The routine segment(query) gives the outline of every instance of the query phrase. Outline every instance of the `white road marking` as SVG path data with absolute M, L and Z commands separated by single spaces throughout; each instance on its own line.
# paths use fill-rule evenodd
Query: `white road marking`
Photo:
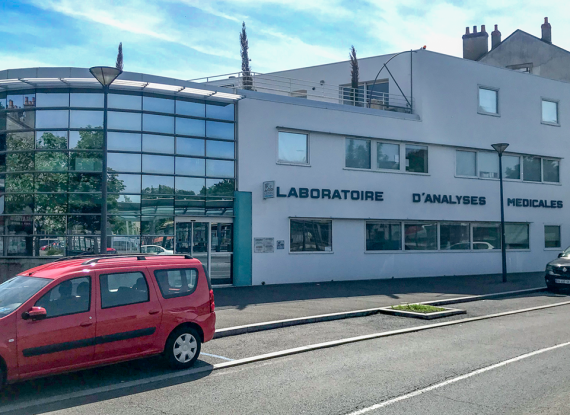
M 233 359 L 221 356 L 218 355 L 201 352 L 200 354 L 203 355 L 220 359 L 228 361 L 233 361 L 236 359 Z
M 349 415 L 360 415 L 403 401 L 440 388 L 469 378 L 519 361 L 525 359 L 544 353 L 564 347 L 569 346 L 570 342 L 567 342 L 553 346 L 541 349 L 506 360 L 471 372 L 433 385 L 380 403 L 371 406 L 348 414 Z

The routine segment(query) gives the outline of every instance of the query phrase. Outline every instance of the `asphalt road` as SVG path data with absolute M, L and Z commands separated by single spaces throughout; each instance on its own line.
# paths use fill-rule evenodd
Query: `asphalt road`
M 570 414 L 570 347 L 570 343 L 569 305 L 371 340 L 284 357 L 157 382 L 60 402 L 56 398 L 71 391 L 120 383 L 167 372 L 153 359 L 11 386 L 1 397 L 0 412 L 9 405 L 51 397 L 55 399 L 51 404 L 17 413 L 42 412 L 57 409 L 56 414 L 186 414 L 190 413 L 241 414 L 348 414 L 368 408 L 370 414 L 476 414 L 480 413 L 545 414 Z M 215 340 L 205 345 L 203 352 L 229 359 L 236 359 L 330 340 L 431 323 L 389 316 L 372 316 L 362 318 L 294 327 Z M 468 311 L 467 317 L 567 301 L 568 297 L 541 294 L 528 297 L 460 304 Z M 223 361 L 220 357 L 204 356 L 199 364 L 203 367 Z M 374 409 L 374 405 L 393 402 L 389 406 Z M 426 388 L 433 388 L 414 396 Z

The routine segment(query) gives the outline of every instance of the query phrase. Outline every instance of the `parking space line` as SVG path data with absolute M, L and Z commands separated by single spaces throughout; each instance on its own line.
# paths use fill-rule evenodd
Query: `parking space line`
M 221 356 L 218 355 L 201 352 L 200 355 L 202 355 L 216 358 L 228 361 L 233 361 L 236 359 L 233 359 Z

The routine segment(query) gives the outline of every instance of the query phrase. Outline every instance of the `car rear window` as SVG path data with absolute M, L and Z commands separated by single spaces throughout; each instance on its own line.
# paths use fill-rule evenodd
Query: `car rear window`
M 156 270 L 154 274 L 159 286 L 162 295 L 164 299 L 189 295 L 195 291 L 197 285 L 198 271 L 193 268 L 188 268 L 186 269 L 178 269 Z

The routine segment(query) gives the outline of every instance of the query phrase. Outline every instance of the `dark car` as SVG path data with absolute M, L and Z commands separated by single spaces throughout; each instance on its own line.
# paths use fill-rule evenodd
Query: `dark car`
M 570 289 L 570 247 L 558 255 L 558 258 L 548 263 L 546 269 L 545 281 L 548 289 L 552 291 L 555 291 L 559 289 Z

